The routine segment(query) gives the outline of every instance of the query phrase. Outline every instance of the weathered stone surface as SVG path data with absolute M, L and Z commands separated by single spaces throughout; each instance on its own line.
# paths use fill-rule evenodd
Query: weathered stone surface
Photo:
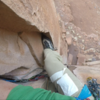
M 4 74 L 13 70 L 22 66 L 27 68 L 31 68 L 35 63 L 36 65 L 36 63 L 33 57 L 32 56 L 30 51 L 26 43 L 20 39 L 20 38 L 17 33 L 5 31 L 0 29 L 0 75 Z
M 78 54 L 77 58 L 78 56 L 77 65 L 84 65 L 84 64 L 86 60 L 86 56 L 81 54 Z
M 54 0 L 57 11 L 60 15 L 61 19 L 63 20 L 65 25 L 67 25 L 67 23 L 73 20 L 73 17 L 71 13 L 73 13 L 71 11 L 69 2 L 66 0 Z
M 82 0 L 76 0 L 74 3 L 74 0 L 54 0 L 55 2 L 56 7 L 57 11 L 60 15 L 61 18 L 65 25 L 66 33 L 72 35 L 73 41 L 73 45 L 76 46 L 77 46 L 78 50 L 79 53 L 87 55 L 94 55 L 92 56 L 96 59 L 94 60 L 100 60 L 99 56 L 100 54 L 100 48 L 99 44 L 100 36 L 100 30 L 99 25 L 100 27 L 100 20 L 99 22 L 100 18 L 99 19 L 100 11 L 100 4 L 99 0 L 87 0 L 89 1 L 85 0 L 81 1 Z M 69 50 L 70 52 L 70 49 Z M 74 60 L 75 62 L 75 59 Z
M 100 59 L 99 61 L 87 62 L 83 65 L 86 65 L 92 66 L 95 65 L 100 65 Z
M 89 77 L 96 78 L 98 83 L 100 83 L 100 66 L 96 66 L 88 67 L 90 66 L 84 67 L 86 66 L 80 66 L 82 67 L 78 67 L 73 71 L 74 73 L 81 81 L 82 82 L 86 84 L 87 82 L 87 78 Z
M 1 16 L 0 17 L 0 27 L 4 29 L 9 30 L 16 32 L 31 32 L 35 31 L 38 32 L 40 31 L 45 33 L 49 32 L 51 36 L 55 47 L 59 49 L 60 51 L 60 37 L 61 29 L 59 23 L 59 18 L 57 13 L 56 12 L 55 6 L 53 0 L 45 0 L 47 1 L 43 0 L 39 1 L 35 0 L 1 0 L 0 3 L 0 15 L 3 15 Z
M 32 64 L 36 63 L 40 66 L 43 66 L 43 55 L 42 57 L 43 52 L 43 48 L 40 40 L 41 40 L 39 35 L 37 34 L 42 32 L 46 34 L 49 33 L 54 45 L 54 48 L 58 48 L 57 49 L 60 54 L 60 50 L 62 49 L 62 55 L 64 64 L 67 64 L 67 45 L 64 39 L 62 43 L 61 36 L 62 32 L 66 32 L 66 31 L 63 26 L 65 25 L 60 25 L 61 20 L 59 16 L 56 11 L 55 7 L 54 2 L 53 0 L 43 0 L 39 1 L 35 0 L 1 0 L 0 3 L 0 27 L 3 29 L 18 33 L 19 34 L 23 33 L 22 36 L 22 38 L 25 42 L 22 41 L 19 37 L 18 40 L 19 41 L 16 41 L 14 45 L 18 42 L 20 44 L 17 46 L 20 46 L 20 51 L 17 53 L 21 53 L 21 57 L 22 56 L 23 56 L 25 52 L 24 50 L 26 50 L 26 53 L 31 53 L 27 56 L 31 56 L 32 59 L 25 58 L 21 59 L 22 58 L 18 59 L 19 58 L 17 56 L 18 61 L 21 60 L 21 62 L 26 62 L 21 64 L 20 63 L 20 62 L 17 62 L 15 68 L 14 65 L 12 69 L 7 71 L 8 72 L 15 69 L 21 66 L 26 66 L 30 67 Z M 25 46 L 23 50 L 23 47 L 24 43 L 26 46 L 26 47 Z M 15 49 L 11 48 L 11 49 L 16 50 L 18 50 L 14 48 Z M 26 45 L 25 43 L 26 42 L 28 44 Z M 17 63 L 20 64 L 20 66 L 18 64 L 17 66 Z M 28 59 L 30 61 L 28 63 Z M 10 34 L 9 37 L 10 39 Z M 12 38 L 15 40 L 13 37 Z M 14 43 L 13 40 L 12 42 Z M 7 42 L 9 42 L 8 40 Z
M 67 59 L 67 55 L 68 51 L 67 53 L 68 47 L 65 41 L 63 40 L 61 40 L 61 44 L 60 55 L 62 56 L 63 64 L 67 65 L 67 61 L 68 63 Z
M 40 73 L 40 72 L 42 72 L 42 69 L 39 69 L 38 65 L 37 64 L 34 64 L 31 68 L 24 68 L 24 67 L 21 67 L 14 70 L 8 73 L 4 74 L 5 76 L 13 76 L 13 77 L 16 77 L 16 79 L 28 79 L 31 78 L 32 76 L 34 76 Z M 28 73 L 30 73 L 29 75 Z M 28 75 L 27 74 L 28 74 Z M 27 76 L 26 75 L 27 75 Z
M 72 53 L 71 55 L 70 53 L 68 56 L 68 65 L 72 65 L 73 57 Z
M 41 38 L 41 34 L 36 32 L 26 33 L 25 32 L 21 34 L 21 37 L 24 42 L 26 42 L 33 56 L 37 63 L 40 67 L 43 67 L 43 46 Z
M 77 61 L 77 65 L 90 65 L 87 63 L 92 63 L 94 62 L 91 62 L 93 57 L 93 55 L 84 55 L 79 53 L 77 56 L 78 60 Z M 95 64 L 96 63 L 94 63 L 94 64 Z
M 1 24 L 0 25 L 1 28 L 5 29 L 5 30 L 13 31 L 13 32 L 22 32 L 22 31 L 40 31 L 36 28 L 36 26 L 33 25 L 33 26 L 30 24 L 30 22 L 28 22 L 28 20 L 27 21 L 21 18 L 20 16 L 17 15 L 16 12 L 13 11 L 15 9 L 18 10 L 17 12 L 20 12 L 20 13 L 23 15 L 24 13 L 21 13 L 21 10 L 23 10 L 23 8 L 20 8 L 20 4 L 17 4 L 19 2 L 15 3 L 16 1 L 14 0 L 12 4 L 11 1 L 9 0 L 6 1 L 6 0 L 3 0 L 3 2 L 2 1 L 0 1 L 0 22 Z M 11 3 L 10 5 L 10 7 L 8 5 L 6 5 L 6 3 Z M 14 8 L 13 10 L 9 8 L 12 7 Z M 19 10 L 16 7 L 17 6 L 19 8 Z M 26 14 L 26 18 L 28 14 Z M 3 2 L 6 2 L 6 3 L 3 3 Z M 26 10 L 23 11 L 25 12 Z M 11 6 L 11 5 L 13 5 Z
M 78 48 L 72 44 L 72 45 L 69 46 L 69 50 L 68 55 L 71 54 L 73 56 L 71 64 L 74 65 L 78 64 L 77 63 L 77 60 Z M 70 62 L 69 61 L 69 63 L 70 63 Z
M 72 43 L 72 36 L 70 34 L 66 36 L 66 40 L 68 45 L 71 45 Z

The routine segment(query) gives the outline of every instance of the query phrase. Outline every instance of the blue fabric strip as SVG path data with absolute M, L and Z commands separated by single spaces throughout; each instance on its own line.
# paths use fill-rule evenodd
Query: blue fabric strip
M 87 86 L 88 85 L 84 85 L 84 86 L 78 98 L 81 99 L 85 99 L 91 96 L 92 96 L 92 95 Z
M 77 100 L 81 100 L 83 99 L 75 98 Z

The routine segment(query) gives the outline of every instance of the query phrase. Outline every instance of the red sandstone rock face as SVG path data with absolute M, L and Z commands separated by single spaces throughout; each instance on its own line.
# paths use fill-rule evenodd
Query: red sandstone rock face
M 67 0 L 54 0 L 57 11 L 59 13 L 62 20 L 62 22 L 63 20 L 66 25 L 67 25 L 67 23 L 73 20 L 72 11 L 71 13 L 70 5 Z
M 74 74 L 80 79 L 82 83 L 86 84 L 87 82 L 87 78 L 91 77 L 97 79 L 97 82 L 100 83 L 100 69 L 99 65 L 97 66 L 96 64 L 95 66 L 90 66 L 92 67 L 87 66 L 86 67 L 84 66 L 83 66 L 79 67 L 81 66 L 77 67 L 74 71 Z
M 66 38 L 66 41 L 69 41 L 69 37 L 68 39 L 65 36 L 66 35 L 71 35 L 73 40 L 72 45 L 68 46 L 69 51 L 68 54 L 68 64 L 71 65 L 79 65 L 79 67 L 82 66 L 80 67 L 82 68 L 77 68 L 74 72 L 74 73 L 82 82 L 86 83 L 86 79 L 89 77 L 97 78 L 99 83 L 100 83 L 100 77 L 99 73 L 100 67 L 98 66 L 97 68 L 96 63 L 99 63 L 99 61 L 95 62 L 95 60 L 100 60 L 100 1 L 98 0 L 62 0 L 54 0 L 55 2 L 56 8 L 58 13 L 59 13 L 62 20 L 65 26 L 66 34 L 62 34 L 63 39 L 65 39 Z M 92 65 L 90 64 L 94 64 L 94 66 L 89 66 L 85 67 L 85 65 Z
M 60 37 L 61 29 L 59 23 L 59 17 L 57 13 L 56 12 L 55 6 L 53 0 L 45 0 L 47 1 L 43 0 L 39 1 L 35 0 L 14 0 L 16 1 L 10 0 L 3 0 L 1 1 L 0 2 L 0 8 L 1 6 L 0 12 L 2 16 L 0 16 L 1 27 L 0 25 L 0 27 L 4 29 L 16 32 L 31 32 L 35 31 L 36 32 L 40 32 L 40 31 L 45 33 L 49 32 L 51 36 L 54 43 L 54 46 L 60 50 Z M 3 21 L 4 19 L 5 21 L 5 22 Z M 9 16 L 6 16 L 7 15 Z
M 33 32 L 29 33 L 25 33 L 25 32 L 21 34 L 21 37 L 24 42 L 26 42 L 26 43 L 28 46 L 33 56 L 37 63 L 40 67 L 43 67 L 43 47 L 41 38 L 41 34 L 36 32 L 32 33 Z
M 66 40 L 69 47 L 71 45 L 73 40 L 72 39 L 72 35 L 68 34 L 67 36 L 66 34 Z
M 78 49 L 77 53 L 78 52 L 84 55 L 93 55 L 93 58 L 97 60 L 100 59 L 99 57 L 100 53 L 100 48 L 99 44 L 100 36 L 99 31 L 100 33 L 100 21 L 99 20 L 100 14 L 99 15 L 100 10 L 100 6 L 99 8 L 100 3 L 99 0 L 82 0 L 84 1 L 80 0 L 75 0 L 77 1 L 71 0 L 54 0 L 55 2 L 56 8 L 58 13 L 59 13 L 62 20 L 65 26 L 66 31 L 66 35 L 72 35 L 73 41 L 73 45 L 77 47 Z M 77 59 L 76 55 L 73 55 L 74 58 Z M 76 64 L 78 63 L 73 63 Z M 70 19 L 69 17 L 70 15 Z
M 67 44 L 65 40 L 61 40 L 61 35 L 64 31 L 65 34 L 66 32 L 64 24 L 61 24 L 61 20 L 58 14 L 57 14 L 53 0 L 39 0 L 41 1 L 33 0 L 1 0 L 0 3 L 0 27 L 8 32 L 9 36 L 9 40 L 7 42 L 9 43 L 10 40 L 13 43 L 10 43 L 14 45 L 9 47 L 11 51 L 12 51 L 16 54 L 10 59 L 15 59 L 15 60 L 16 66 L 14 64 L 13 68 L 11 67 L 11 69 L 3 71 L 4 72 L 0 74 L 4 74 L 6 71 L 6 73 L 22 66 L 28 67 L 33 66 L 29 69 L 33 69 L 40 66 L 40 67 L 42 66 L 43 68 L 43 50 L 40 33 L 42 32 L 48 35 L 49 33 L 55 48 L 57 48 L 57 49 L 60 54 L 60 49 L 62 49 L 62 53 L 63 61 L 64 64 L 67 64 Z M 9 33 L 9 31 L 17 36 L 18 36 L 18 40 Z M 18 57 L 21 56 L 24 58 L 22 60 L 21 58 Z M 4 45 L 6 49 L 7 47 L 8 49 L 7 45 Z M 16 50 L 18 54 L 19 55 L 17 58 L 17 57 Z M 4 41 L 6 40 L 2 40 L 1 43 Z M 27 54 L 28 52 L 29 50 L 29 55 Z M 11 64 L 12 64 L 12 62 L 8 63 Z M 11 40 L 11 38 L 13 38 L 12 41 Z M 10 52 L 9 55 L 10 56 L 11 56 Z M 19 59 L 21 61 L 20 63 L 19 61 Z M 5 52 L 2 53 L 6 53 L 6 50 Z M 2 59 L 5 60 L 6 58 Z M 6 38 L 6 36 L 3 37 Z M 25 59 L 24 57 L 23 56 L 25 56 Z M 18 58 L 18 61 L 16 61 L 17 60 Z M 25 62 L 24 64 L 22 63 Z M 20 34 L 20 38 L 19 36 Z M 17 44 L 17 48 L 16 46 Z M 15 56 L 16 58 L 14 58 Z M 8 65 L 10 66 L 12 65 Z M 25 72 L 27 72 L 26 70 Z M 27 56 L 27 59 L 26 57 Z
M 11 71 L 20 67 L 29 68 L 31 68 L 33 66 L 37 66 L 36 62 L 31 54 L 31 53 L 26 43 L 20 39 L 20 38 L 17 33 L 12 32 L 8 31 L 7 31 L 0 29 L 0 75 L 7 73 Z
M 30 55 L 34 61 L 33 60 L 34 64 L 30 62 L 30 65 L 35 64 L 39 66 L 43 66 L 43 55 L 42 57 L 43 52 L 43 48 L 41 42 L 40 35 L 37 34 L 42 32 L 46 33 L 49 33 L 51 37 L 54 44 L 54 47 L 56 47 L 60 53 L 63 59 L 63 64 L 67 64 L 67 52 L 68 54 L 68 59 L 69 63 L 68 64 L 77 64 L 82 65 L 84 62 L 86 65 L 85 61 L 96 60 L 100 59 L 100 34 L 99 36 L 100 27 L 99 29 L 100 23 L 99 19 L 100 11 L 99 4 L 100 4 L 98 0 L 76 0 L 76 2 L 73 1 L 75 0 L 54 0 L 55 1 L 55 5 L 54 4 L 53 0 L 44 0 L 39 1 L 35 0 L 1 0 L 0 3 L 0 27 L 6 30 L 9 30 L 17 33 L 22 33 L 20 39 L 19 37 L 17 42 L 16 37 L 13 37 L 8 33 L 13 39 L 12 42 L 12 46 L 9 46 L 14 50 L 11 50 L 12 53 L 17 51 L 19 49 L 16 47 L 16 40 L 20 50 L 17 52 L 22 56 L 28 54 L 24 51 L 26 50 L 25 48 L 27 47 L 31 55 Z M 25 65 L 21 64 L 21 65 L 13 66 L 16 68 L 22 65 L 30 67 L 29 66 L 25 61 Z M 86 55 L 90 55 L 91 56 L 88 60 L 86 56 Z M 77 56 L 78 52 L 84 56 Z M 56 12 L 56 10 L 60 13 L 60 18 L 59 16 Z M 28 60 L 24 57 L 22 61 L 23 63 L 23 60 Z M 0 41 L 4 43 L 2 39 Z M 13 69 L 13 68 L 7 71 L 7 72 Z M 69 37 L 70 34 L 72 38 Z M 10 56 L 12 57 L 10 53 L 9 54 Z M 5 44 L 3 45 L 7 47 Z M 84 75 L 82 76 L 86 78 Z M 17 61 L 14 62 L 18 63 Z M 25 43 L 26 46 L 24 46 Z M 79 70 L 78 70 L 78 71 L 82 72 Z M 56 4 L 56 9 L 55 8 Z M 9 42 L 11 41 L 10 39 Z M 68 47 L 66 46 L 69 45 Z M 69 52 L 68 50 L 69 47 Z M 85 73 L 85 68 L 84 71 Z
M 67 55 L 68 51 L 67 53 L 68 47 L 66 41 L 62 40 L 61 41 L 61 45 L 60 54 L 62 57 L 63 64 L 67 65 L 68 61 L 67 60 Z

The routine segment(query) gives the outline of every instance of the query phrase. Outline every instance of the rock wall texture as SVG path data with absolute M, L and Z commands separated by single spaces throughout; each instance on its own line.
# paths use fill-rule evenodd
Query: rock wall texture
M 72 70 L 73 70 L 73 68 L 71 69 L 71 67 L 70 65 L 78 65 L 75 67 L 77 67 L 74 71 L 74 73 L 82 82 L 86 84 L 86 81 L 88 77 L 96 78 L 98 81 L 99 84 L 100 82 L 100 76 L 99 72 L 100 68 L 100 0 L 54 0 L 56 7 L 57 11 L 59 14 L 63 22 L 64 22 L 65 28 L 64 38 L 62 39 L 67 39 L 67 44 L 71 44 L 72 45 L 68 45 L 68 65 L 70 66 L 69 68 Z M 71 38 L 72 38 L 72 44 L 71 42 Z M 71 37 L 69 37 L 70 34 Z M 90 66 L 91 65 L 93 66 Z
M 96 63 L 97 59 L 100 63 L 100 17 L 100 1 L 98 0 L 45 0 L 0 0 L 0 74 L 12 75 L 16 76 L 17 73 L 18 78 L 20 78 L 24 75 L 26 74 L 30 71 L 32 71 L 36 68 L 43 67 L 43 48 L 41 38 L 41 33 L 42 33 L 48 36 L 52 39 L 54 46 L 58 51 L 62 57 L 63 59 L 63 63 L 66 65 L 78 65 L 76 69 L 74 70 L 74 74 L 84 83 L 86 83 L 86 79 L 89 77 L 97 78 L 100 83 L 99 76 L 100 78 L 99 72 L 100 68 L 99 65 L 95 67 L 94 63 Z M 30 75 L 26 77 L 30 77 L 34 74 L 32 72 L 31 75 Z M 91 63 L 94 66 L 87 65 Z
M 41 38 L 41 33 L 43 33 L 50 37 L 52 39 L 54 46 L 61 55 L 63 58 L 63 63 L 66 64 L 67 64 L 67 46 L 66 41 L 61 38 L 62 33 L 65 32 L 63 23 L 62 23 L 58 13 L 56 12 L 55 5 L 53 0 L 1 0 L 0 3 L 0 45 L 1 43 L 0 50 L 0 55 L 1 53 L 0 60 L 0 68 L 3 70 L 0 70 L 0 74 L 4 74 L 10 72 L 12 72 L 6 75 L 13 75 L 17 73 L 24 74 L 38 67 L 43 67 L 43 48 Z M 21 69 L 23 73 L 20 73 L 19 70 Z
M 34 32 L 35 33 L 30 32 L 32 33 L 24 33 L 26 32 L 22 33 L 20 37 L 21 37 L 21 38 L 28 46 L 30 50 L 32 55 L 36 61 L 39 66 L 43 67 L 43 49 L 41 37 L 40 33 Z
M 87 78 L 91 77 L 98 80 L 97 81 L 99 84 L 100 82 L 100 76 L 99 72 L 100 74 L 100 69 L 99 65 L 97 65 L 93 66 L 89 67 L 91 66 L 83 66 L 79 67 L 81 66 L 77 67 L 74 71 L 74 74 L 79 78 L 82 83 L 87 84 Z
M 26 32 L 30 32 L 34 31 L 39 32 L 50 33 L 51 36 L 55 46 L 56 47 L 59 49 L 60 48 L 59 44 L 60 45 L 59 41 L 61 32 L 61 29 L 59 23 L 59 17 L 57 13 L 56 12 L 56 11 L 53 0 L 40 0 L 42 1 L 38 0 L 1 0 L 0 3 L 0 16 L 1 14 L 0 19 L 0 27 L 4 29 L 16 32 L 21 32 L 25 31 Z
M 55 2 L 56 8 L 58 13 L 59 13 L 61 18 L 64 23 L 66 32 L 66 38 L 68 34 L 69 35 L 73 36 L 72 37 L 73 42 L 72 44 L 77 48 L 76 51 L 84 55 L 89 55 L 93 56 L 92 58 L 96 60 L 100 59 L 100 26 L 99 28 L 100 24 L 100 1 L 98 0 L 87 0 L 89 1 L 85 0 L 84 1 L 80 0 L 75 0 L 77 1 L 71 0 L 54 0 Z M 76 53 L 73 53 L 73 58 L 77 59 L 77 57 L 78 56 L 74 55 Z M 78 61 L 74 62 L 72 60 L 72 64 L 77 64 L 76 62 Z M 71 51 L 69 47 L 69 54 L 71 53 L 72 54 L 70 51 Z
M 31 54 L 30 50 L 25 42 L 21 40 L 21 38 L 17 35 L 19 34 L 9 31 L 7 31 L 0 29 L 0 74 L 2 75 L 11 71 L 20 67 L 29 68 L 31 68 L 33 66 L 35 67 L 37 65 L 36 62 Z

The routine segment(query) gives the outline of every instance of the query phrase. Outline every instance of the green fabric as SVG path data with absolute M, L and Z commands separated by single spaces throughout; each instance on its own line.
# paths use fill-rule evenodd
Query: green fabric
M 51 91 L 49 91 L 42 89 L 38 89 L 40 88 L 34 89 L 33 87 L 29 86 L 24 86 L 20 85 L 18 86 L 13 89 L 12 90 L 8 96 L 6 100 L 77 100 L 75 98 L 63 95 L 56 93 L 51 93 Z

